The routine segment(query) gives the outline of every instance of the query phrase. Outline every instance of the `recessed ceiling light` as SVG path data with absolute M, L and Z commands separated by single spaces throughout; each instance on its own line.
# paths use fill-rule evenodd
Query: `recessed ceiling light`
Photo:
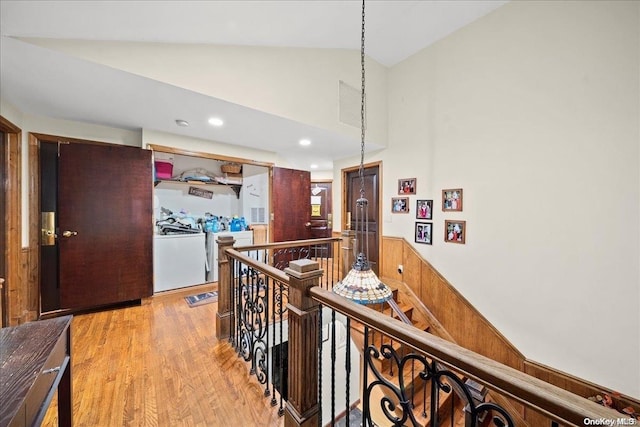
M 225 122 L 221 119 L 217 117 L 213 117 L 208 120 L 208 123 L 213 126 L 218 127 L 222 126 L 224 123 Z
M 317 169 L 318 167 L 318 165 L 316 164 L 311 164 L 310 167 L 312 169 Z
M 189 122 L 185 120 L 179 119 L 178 119 L 174 122 L 179 126 L 183 127 L 187 127 L 189 126 Z
M 311 141 L 308 139 L 301 139 L 299 142 L 300 145 L 303 146 L 307 146 L 311 144 Z

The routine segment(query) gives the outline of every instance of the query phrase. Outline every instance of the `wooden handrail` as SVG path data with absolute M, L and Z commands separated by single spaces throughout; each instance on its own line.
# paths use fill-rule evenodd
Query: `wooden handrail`
M 273 249 L 277 249 L 298 247 L 314 245 L 319 245 L 325 243 L 335 243 L 341 241 L 341 237 L 334 237 L 330 238 L 312 239 L 278 242 L 255 245 L 238 246 L 233 249 L 245 251 L 250 250 Z
M 557 387 L 447 341 L 403 323 L 391 317 L 381 316 L 379 312 L 362 305 L 356 304 L 319 287 L 312 287 L 309 292 L 312 298 L 326 306 L 378 331 L 382 332 L 430 357 L 448 367 L 482 383 L 491 389 L 508 396 L 562 424 L 581 426 L 585 425 L 585 419 L 620 419 L 622 414 Z
M 251 267 L 255 270 L 259 271 L 267 276 L 286 284 L 287 284 L 289 280 L 289 276 L 280 270 L 276 268 L 254 259 L 249 257 L 242 253 L 237 250 L 241 249 L 243 248 L 227 248 L 226 253 L 232 258 L 241 261 L 243 264 Z

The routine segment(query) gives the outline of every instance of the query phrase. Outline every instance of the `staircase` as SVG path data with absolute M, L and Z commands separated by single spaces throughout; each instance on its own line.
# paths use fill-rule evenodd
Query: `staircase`
M 398 365 L 394 357 L 386 357 L 380 352 L 379 356 L 374 361 L 374 366 L 382 375 L 384 379 L 399 389 L 402 388 L 410 403 L 411 409 L 416 425 L 425 427 L 430 425 L 431 416 L 431 380 L 425 380 L 420 377 L 420 373 L 425 367 L 418 361 L 407 363 L 402 373 L 402 382 L 400 378 Z M 370 307 L 379 311 L 381 315 L 391 317 L 412 325 L 423 331 L 430 332 L 432 326 L 424 320 L 414 315 L 414 307 L 401 299 L 397 288 L 393 288 L 393 300 Z M 439 426 L 464 426 L 465 416 L 462 403 L 453 392 L 448 393 L 440 389 L 438 402 Z M 372 404 L 371 410 L 374 421 L 379 425 L 385 425 L 389 422 L 380 410 L 378 402 L 386 396 L 395 406 L 394 415 L 403 418 L 402 407 L 395 392 L 388 387 L 378 387 L 373 392 L 371 400 Z M 369 345 L 374 345 L 379 351 L 384 344 L 392 347 L 399 359 L 406 355 L 412 353 L 412 349 L 376 331 L 369 329 L 368 334 Z M 358 348 L 364 349 L 364 325 L 356 322 L 351 322 L 352 338 Z M 374 378 L 373 373 L 369 373 L 369 382 Z M 405 425 L 412 425 L 411 419 L 406 421 Z

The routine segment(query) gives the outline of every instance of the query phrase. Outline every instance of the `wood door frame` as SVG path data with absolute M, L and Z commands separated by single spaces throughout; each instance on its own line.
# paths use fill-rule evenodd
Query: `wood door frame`
M 258 166 L 273 167 L 274 164 L 270 162 L 263 162 L 247 159 L 229 156 L 194 151 L 171 147 L 152 144 L 147 144 L 147 149 L 160 152 L 208 159 L 222 161 L 233 162 L 245 164 L 249 164 Z
M 22 156 L 21 144 L 22 138 L 21 129 L 0 115 L 0 128 L 5 135 L 5 155 L 3 167 L 6 172 L 6 181 L 2 183 L 2 189 L 5 200 L 6 211 L 3 219 L 6 239 L 5 244 L 5 253 L 1 255 L 5 257 L 6 279 L 3 292 L 6 298 L 3 302 L 6 308 L 3 312 L 4 319 L 0 319 L 1 326 L 12 326 L 25 322 L 26 301 L 28 293 L 27 287 L 23 286 L 21 257 L 22 249 L 22 203 L 21 190 Z
M 375 162 L 366 163 L 363 165 L 364 169 L 376 167 L 378 168 L 378 192 L 377 196 L 378 214 L 378 249 L 378 271 L 381 272 L 383 267 L 383 261 L 381 249 L 382 235 L 383 219 L 382 205 L 381 201 L 382 197 L 382 161 L 377 161 Z M 345 230 L 347 211 L 347 195 L 348 191 L 347 176 L 350 172 L 358 171 L 360 166 L 359 165 L 341 169 L 341 226 L 340 228 L 341 232 Z

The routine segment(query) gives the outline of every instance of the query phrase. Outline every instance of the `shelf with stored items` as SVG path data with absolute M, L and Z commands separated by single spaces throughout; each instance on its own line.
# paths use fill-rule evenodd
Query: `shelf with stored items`
M 156 178 L 154 181 L 154 188 L 163 183 L 183 185 L 194 186 L 216 186 L 227 187 L 231 189 L 235 192 L 236 197 L 239 198 L 242 187 L 242 182 L 240 181 L 239 183 L 231 181 L 225 182 L 220 182 L 215 180 L 211 181 L 188 180 L 174 179 L 160 179 Z

